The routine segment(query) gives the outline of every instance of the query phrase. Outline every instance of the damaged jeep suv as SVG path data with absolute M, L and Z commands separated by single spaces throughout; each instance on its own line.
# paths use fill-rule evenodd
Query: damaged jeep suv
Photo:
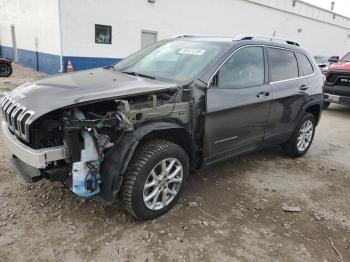
M 5 143 L 13 155 L 13 162 L 21 174 L 30 182 L 35 182 L 43 178 L 64 183 L 77 195 L 83 197 L 97 196 L 110 203 L 119 196 L 126 209 L 137 218 L 145 220 L 155 218 L 165 213 L 175 204 L 184 188 L 186 178 L 192 170 L 204 168 L 218 161 L 273 145 L 282 145 L 286 152 L 293 157 L 303 156 L 311 145 L 323 104 L 323 77 L 313 58 L 295 42 L 279 39 L 249 36 L 245 35 L 234 38 L 216 38 L 193 36 L 181 36 L 161 41 L 138 52 L 113 66 L 67 74 L 31 82 L 18 87 L 1 100 L 3 117 L 2 128 Z

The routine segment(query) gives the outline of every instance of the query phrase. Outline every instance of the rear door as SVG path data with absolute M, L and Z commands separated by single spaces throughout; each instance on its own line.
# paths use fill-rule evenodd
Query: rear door
M 308 77 L 303 75 L 302 69 L 299 71 L 296 53 L 291 50 L 274 47 L 268 47 L 267 50 L 269 65 L 269 79 L 270 87 L 273 97 L 271 104 L 271 112 L 268 126 L 266 131 L 267 137 L 280 137 L 281 140 L 285 140 L 293 130 L 297 122 L 303 106 L 306 102 L 308 96 L 309 84 Z M 311 75 L 314 71 L 311 65 Z
M 238 154 L 244 151 L 252 150 L 258 147 L 263 139 L 270 109 L 270 91 L 267 82 L 267 70 L 264 47 L 260 46 L 246 46 L 234 52 L 220 68 L 214 78 L 212 86 L 207 90 L 207 105 L 205 123 L 205 129 L 204 154 L 206 164 Z

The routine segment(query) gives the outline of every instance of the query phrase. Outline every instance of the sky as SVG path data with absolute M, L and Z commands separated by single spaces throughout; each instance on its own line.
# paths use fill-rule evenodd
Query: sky
M 338 13 L 345 16 L 350 17 L 350 0 L 304 0 L 302 1 L 307 2 L 314 5 L 319 6 L 326 9 L 330 9 L 331 3 L 333 1 L 335 1 L 335 7 L 334 12 Z

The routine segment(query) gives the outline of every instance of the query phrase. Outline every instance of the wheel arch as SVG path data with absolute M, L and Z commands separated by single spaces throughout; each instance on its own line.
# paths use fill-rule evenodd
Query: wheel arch
M 145 123 L 137 127 L 134 131 L 126 133 L 120 137 L 111 150 L 106 156 L 102 163 L 100 171 L 102 178 L 101 190 L 100 197 L 108 202 L 113 202 L 120 189 L 126 170 L 137 147 L 143 143 L 152 139 L 164 139 L 179 145 L 187 152 L 191 163 L 193 163 L 194 157 L 192 142 L 190 134 L 185 127 L 180 124 L 175 122 L 158 122 L 151 122 Z
M 185 128 L 175 128 L 173 127 L 168 129 L 154 130 L 141 138 L 138 144 L 139 145 L 146 142 L 147 141 L 155 139 L 161 139 L 169 141 L 178 145 L 184 149 L 188 155 L 191 163 L 193 160 L 193 147 L 191 137 L 189 133 Z
M 315 118 L 316 124 L 317 125 L 319 123 L 321 115 L 322 110 L 320 109 L 322 108 L 320 104 L 318 103 L 314 103 L 307 105 L 305 108 L 305 112 L 311 113 Z

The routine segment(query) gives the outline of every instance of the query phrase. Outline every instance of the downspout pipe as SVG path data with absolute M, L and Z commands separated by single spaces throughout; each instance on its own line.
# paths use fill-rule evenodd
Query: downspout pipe
M 62 36 L 62 30 L 61 13 L 61 0 L 58 0 L 58 8 L 59 24 L 59 33 L 60 49 L 60 66 L 59 73 L 63 73 L 64 69 L 63 62 L 63 53 Z

